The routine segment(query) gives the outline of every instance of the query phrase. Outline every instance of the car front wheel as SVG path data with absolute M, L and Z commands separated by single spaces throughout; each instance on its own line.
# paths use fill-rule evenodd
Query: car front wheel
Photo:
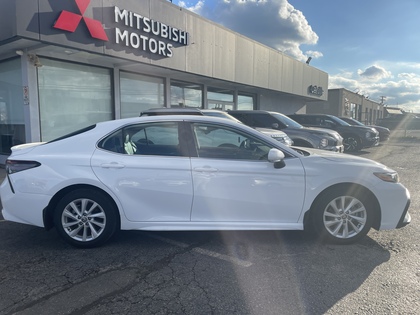
M 108 196 L 98 191 L 91 189 L 79 189 L 69 193 L 62 198 L 57 205 L 54 215 L 54 223 L 57 230 L 64 240 L 74 246 L 86 248 L 93 247 L 101 245 L 114 235 L 117 229 L 118 223 L 117 211 L 110 200 Z
M 338 244 L 349 244 L 354 242 L 366 235 L 372 226 L 373 216 L 372 206 L 365 194 L 352 192 L 348 189 L 340 188 L 342 189 L 334 189 L 325 193 L 317 199 L 313 206 L 313 222 L 315 230 L 321 238 L 326 241 Z

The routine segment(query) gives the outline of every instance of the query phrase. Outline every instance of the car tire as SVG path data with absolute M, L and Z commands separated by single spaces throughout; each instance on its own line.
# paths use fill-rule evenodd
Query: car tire
M 372 202 L 370 202 L 367 194 L 360 189 L 352 189 L 352 186 L 342 186 L 330 189 L 318 196 L 311 209 L 312 219 L 312 227 L 318 237 L 323 241 L 336 244 L 349 244 L 353 243 L 366 235 L 372 226 L 374 212 Z
M 344 145 L 344 151 L 351 152 L 355 152 L 361 150 L 361 142 L 359 138 L 355 136 L 351 135 L 349 136 L 344 137 L 343 143 Z
M 54 224 L 59 234 L 65 241 L 74 246 L 84 248 L 89 248 L 99 246 L 103 244 L 111 238 L 117 232 L 119 219 L 117 210 L 113 202 L 108 196 L 101 192 L 93 189 L 77 189 L 65 195 L 58 203 L 54 213 Z

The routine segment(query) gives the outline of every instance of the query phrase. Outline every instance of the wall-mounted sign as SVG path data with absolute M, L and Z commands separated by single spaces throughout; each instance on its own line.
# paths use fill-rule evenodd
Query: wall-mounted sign
M 310 85 L 308 88 L 309 94 L 317 95 L 318 96 L 322 96 L 324 91 L 323 92 L 323 88 L 315 85 Z
M 186 32 L 174 27 L 169 26 L 161 22 L 153 20 L 136 13 L 126 10 L 122 10 L 115 5 L 114 14 L 114 21 L 117 23 L 121 23 L 126 27 L 128 27 L 132 30 L 121 30 L 119 27 L 115 28 L 116 42 L 118 44 L 122 43 L 128 47 L 139 49 L 163 56 L 172 57 L 173 53 L 172 49 L 174 45 L 181 45 L 185 46 L 189 44 L 189 34 Z
M 165 57 L 173 57 L 173 48 L 177 46 L 185 46 L 189 45 L 189 34 L 187 32 L 141 15 L 115 6 L 112 19 L 117 25 L 115 28 L 115 44 L 124 45 L 128 47 L 145 51 Z M 54 28 L 74 33 L 82 21 L 83 21 L 91 37 L 98 40 L 106 41 L 110 41 L 101 22 L 85 16 L 86 9 L 90 4 L 91 0 L 74 0 L 78 8 L 78 12 L 72 12 L 65 10 L 62 11 L 53 25 Z M 111 29 L 107 24 L 106 29 Z
M 58 18 L 55 22 L 53 26 L 55 28 L 71 32 L 75 32 L 75 31 L 79 25 L 81 20 L 83 20 L 90 34 L 93 38 L 105 41 L 108 41 L 108 38 L 104 30 L 100 21 L 92 19 L 88 17 L 84 16 L 86 10 L 89 5 L 91 0 L 76 0 L 76 4 L 79 10 L 80 14 L 63 10 Z

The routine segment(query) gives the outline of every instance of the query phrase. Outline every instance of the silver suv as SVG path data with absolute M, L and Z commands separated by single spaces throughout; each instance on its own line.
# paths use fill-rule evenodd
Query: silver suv
M 317 128 L 311 128 L 305 127 L 285 115 L 275 112 L 259 110 L 232 110 L 227 112 L 242 122 L 247 125 L 256 128 L 270 128 L 283 131 L 293 140 L 295 146 L 308 147 L 338 152 L 344 152 L 343 139 L 338 132 L 327 129 Z

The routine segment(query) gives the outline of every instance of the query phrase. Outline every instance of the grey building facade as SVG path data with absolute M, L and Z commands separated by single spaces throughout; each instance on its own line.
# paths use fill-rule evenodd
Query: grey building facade
M 313 101 L 327 101 L 328 75 L 324 72 L 234 32 L 164 0 L 15 0 L 0 2 L 0 163 L 4 163 L 12 145 L 28 142 L 47 141 L 99 121 L 136 116 L 144 109 L 163 107 L 190 107 L 227 109 L 266 109 L 289 113 L 310 107 Z
M 321 113 L 352 118 L 353 118 L 367 125 L 374 124 L 377 119 L 384 117 L 384 105 L 380 103 L 371 100 L 365 96 L 348 90 L 343 88 L 337 89 L 328 89 L 328 100 L 311 103 L 311 105 L 306 108 L 306 113 Z

